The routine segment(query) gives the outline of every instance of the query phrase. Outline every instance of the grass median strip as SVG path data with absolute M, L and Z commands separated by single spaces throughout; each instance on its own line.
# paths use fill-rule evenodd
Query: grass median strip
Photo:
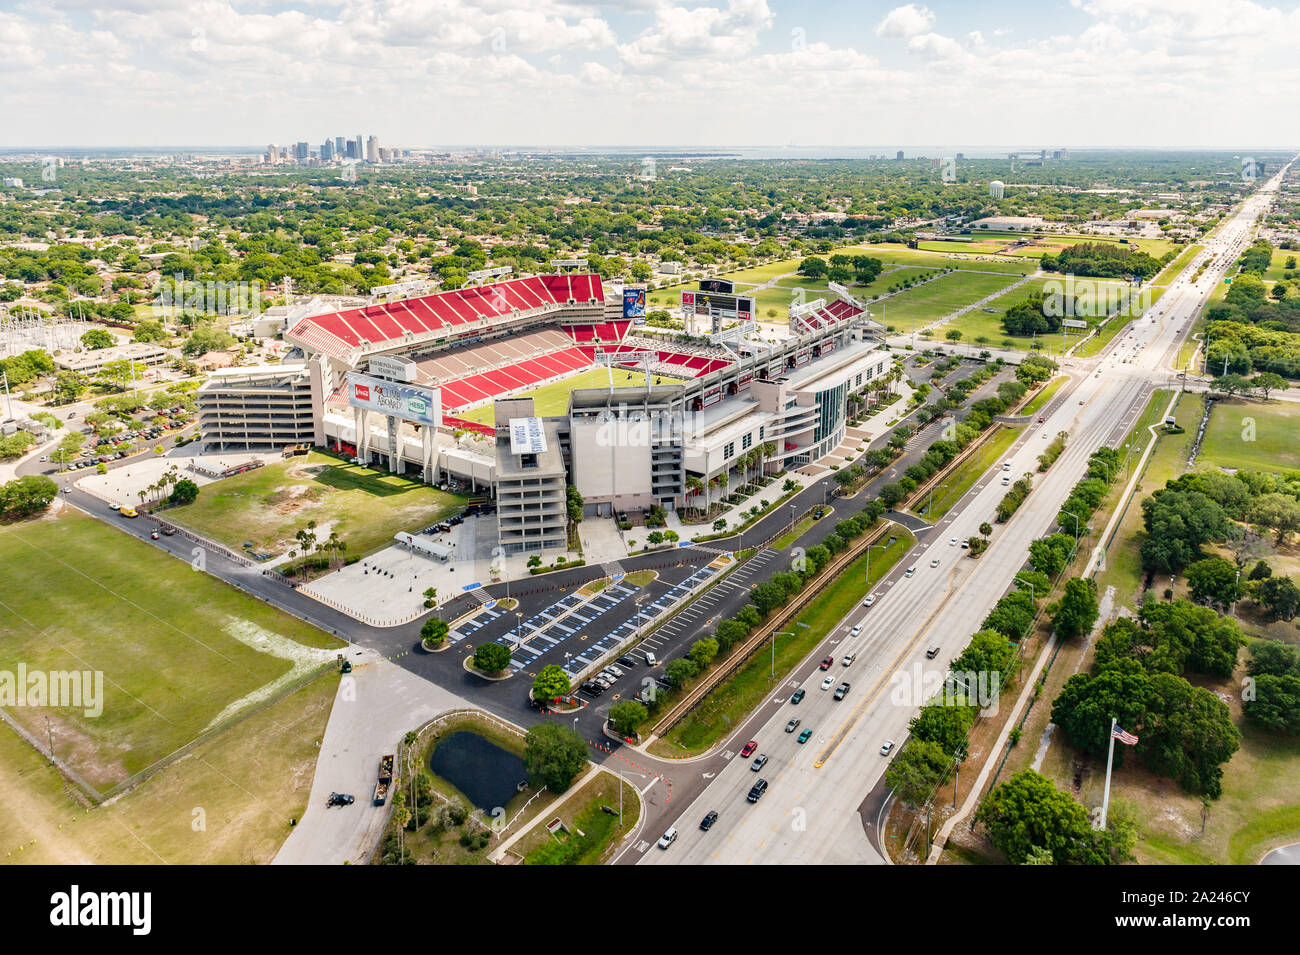
M 721 683 L 664 737 L 648 747 L 653 755 L 681 757 L 700 754 L 711 748 L 745 718 L 779 682 L 785 679 L 794 668 L 869 591 L 865 581 L 867 557 L 863 555 L 846 568 L 788 628 L 794 636 L 777 637 L 775 645 L 775 680 L 770 645 L 758 650 L 736 673 Z M 870 566 L 872 586 L 914 545 L 915 538 L 903 528 L 897 526 L 891 533 L 897 539 L 882 552 L 873 553 Z
M 968 492 L 976 482 L 1018 438 L 1021 432 L 1020 427 L 1002 427 L 999 431 L 981 445 L 980 449 L 952 473 L 942 488 L 936 487 L 932 505 L 927 495 L 925 505 L 911 510 L 931 521 L 939 519 Z

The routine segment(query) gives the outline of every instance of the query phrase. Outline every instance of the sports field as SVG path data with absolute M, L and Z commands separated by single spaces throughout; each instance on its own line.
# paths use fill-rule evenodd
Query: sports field
M 166 518 L 238 550 L 251 541 L 253 551 L 277 556 L 300 548 L 295 535 L 314 519 L 318 544 L 335 532 L 347 546 L 342 556 L 363 555 L 389 543 L 397 532 L 421 528 L 444 518 L 465 503 L 463 499 L 403 477 L 355 465 L 314 452 L 306 456 L 272 461 L 262 468 L 203 486 L 195 503 L 166 511 Z
M 567 411 L 570 391 L 582 388 L 609 388 L 610 374 L 605 368 L 591 368 L 564 380 L 550 383 L 539 388 L 519 393 L 512 397 L 532 397 L 534 401 L 534 411 L 537 416 L 564 415 Z M 643 387 L 645 382 L 645 371 L 615 368 L 613 372 L 614 386 L 618 388 L 633 386 Z M 493 408 L 491 404 L 455 415 L 463 420 L 490 425 L 494 424 Z M 678 384 L 685 379 L 655 374 L 650 377 L 653 384 Z
M 941 318 L 962 307 L 973 303 L 1010 285 L 1017 280 L 1015 276 L 965 272 L 960 271 L 947 274 L 925 284 L 899 293 L 876 303 L 872 309 L 878 319 L 901 333 L 909 331 L 914 323 L 917 327 Z
M 236 713 L 331 660 L 342 645 L 336 638 L 191 568 L 190 564 L 87 516 L 66 508 L 60 516 L 0 528 L 0 572 L 7 586 L 0 608 L 0 670 L 15 672 L 20 661 L 30 671 L 97 671 L 103 674 L 102 713 L 85 713 L 86 707 L 8 706 L 8 713 L 43 742 L 52 734 L 55 752 L 100 792 L 140 771 Z
M 1294 438 L 1300 425 L 1300 406 L 1288 402 L 1230 399 L 1216 402 L 1210 418 L 1197 464 L 1221 467 L 1276 472 L 1300 468 L 1300 447 Z

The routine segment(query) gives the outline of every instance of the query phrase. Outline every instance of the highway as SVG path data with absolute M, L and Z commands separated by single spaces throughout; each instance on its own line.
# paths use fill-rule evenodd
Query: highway
M 889 760 L 879 752 L 884 740 L 895 740 L 894 755 L 905 741 L 908 722 L 945 674 L 948 660 L 960 652 L 1025 561 L 1029 542 L 1054 530 L 1058 512 L 1097 446 L 1122 442 L 1155 388 L 1177 386 L 1170 363 L 1208 296 L 1249 240 L 1251 227 L 1280 180 L 1281 173 L 1241 206 L 1145 316 L 1134 321 L 1096 359 L 1069 359 L 1061 369 L 1070 378 L 1043 417 L 1018 442 L 920 542 L 911 579 L 901 563 L 879 588 L 880 598 L 872 608 L 857 607 L 830 637 L 837 660 L 829 674 L 853 684 L 843 702 L 820 688 L 823 674 L 811 659 L 762 706 L 767 718 L 752 721 L 746 728 L 770 760 L 760 773 L 733 753 L 744 740 L 731 739 L 722 764 L 700 794 L 643 838 L 652 841 L 671 821 L 681 833 L 669 850 L 644 849 L 640 861 L 653 864 L 768 864 L 883 863 L 878 847 L 869 842 L 857 809 L 882 776 Z M 1065 450 L 1046 475 L 1034 474 L 1034 491 L 1007 525 L 995 525 L 991 547 L 976 561 L 948 541 L 974 535 L 1006 492 L 1000 478 L 1035 471 L 1037 456 L 1059 430 L 1071 435 Z M 815 733 L 805 745 L 783 729 L 794 716 Z M 770 786 L 757 805 L 745 802 L 750 786 L 761 776 Z M 699 820 L 711 809 L 720 816 L 708 833 L 698 829 Z M 1197 283 L 1190 282 L 1199 262 L 1217 256 Z M 807 696 L 797 707 L 788 701 L 797 685 L 806 688 Z M 837 659 L 851 649 L 859 656 L 845 669 Z M 940 649 L 932 661 L 925 654 L 931 645 Z M 850 636 L 850 626 L 861 623 L 861 635 Z

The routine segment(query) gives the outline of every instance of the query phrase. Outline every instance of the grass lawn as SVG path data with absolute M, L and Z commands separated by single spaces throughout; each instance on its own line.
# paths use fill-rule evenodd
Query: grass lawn
M 966 271 L 1028 274 L 1037 270 L 1037 262 L 1020 260 L 1010 257 L 1001 257 L 994 259 L 977 259 L 964 256 L 910 249 L 904 245 L 893 243 L 880 243 L 839 248 L 829 254 L 868 255 L 892 264 L 928 268 L 942 268 L 953 267 Z M 982 254 L 972 250 L 971 254 Z
M 1000 457 L 1015 441 L 1022 431 L 1019 427 L 999 426 L 998 432 L 981 444 L 979 451 L 960 466 L 950 475 L 945 487 L 935 489 L 932 499 L 912 510 L 928 520 L 934 521 L 940 519 Z
M 564 828 L 553 835 L 542 825 L 538 825 L 514 847 L 524 855 L 524 865 L 595 865 L 600 863 L 610 849 L 635 827 L 639 814 L 638 796 L 634 788 L 611 773 L 602 772 L 589 781 L 554 813 L 547 815 L 547 821 L 559 817 Z M 622 822 L 617 814 L 620 802 L 619 786 L 622 788 Z M 614 814 L 605 811 L 602 806 L 615 810 Z
M 811 528 L 816 521 L 810 515 L 797 522 L 792 530 L 787 531 L 774 540 L 769 546 L 778 550 L 782 550 L 789 546 Z
M 874 304 L 873 310 L 881 321 L 902 333 L 908 331 L 914 323 L 918 326 L 937 320 L 963 307 L 1005 288 L 1016 280 L 1013 276 L 984 274 L 961 271 L 950 273 L 918 287 L 901 292 Z
M 604 368 L 590 368 L 572 377 L 520 393 L 513 397 L 533 397 L 536 416 L 555 416 L 567 413 L 570 391 L 583 388 L 609 388 L 610 373 Z M 643 387 L 645 380 L 644 370 L 631 370 L 615 368 L 613 372 L 615 387 Z M 489 404 L 466 412 L 457 412 L 456 416 L 468 421 L 484 424 L 494 424 L 493 406 Z M 680 383 L 683 379 L 657 374 L 652 376 L 653 383 L 673 384 Z
M 1300 468 L 1300 444 L 1296 440 L 1296 433 L 1300 426 L 1300 406 L 1280 401 L 1268 402 L 1235 398 L 1216 402 L 1197 463 L 1220 467 L 1275 472 Z
M 1021 409 L 1017 414 L 1028 415 L 1034 415 L 1051 400 L 1068 379 L 1064 376 L 1058 376 L 1050 382 Z
M 648 748 L 653 755 L 681 757 L 703 753 L 715 745 L 756 707 L 834 627 L 869 590 L 865 576 L 868 555 L 863 555 L 846 568 L 788 628 L 797 635 L 777 638 L 775 646 L 775 679 L 772 678 L 772 654 L 766 647 L 757 650 L 734 675 L 719 685 L 663 738 L 656 741 Z M 871 559 L 871 585 L 875 584 L 914 545 L 915 539 L 907 530 L 897 526 L 890 532 L 898 539 Z
M 251 541 L 255 552 L 279 555 L 299 547 L 294 535 L 314 519 L 318 545 L 333 531 L 347 544 L 344 556 L 363 555 L 388 544 L 398 531 L 420 528 L 444 518 L 464 504 L 463 498 L 447 494 L 414 480 L 352 464 L 341 459 L 314 452 L 310 455 L 269 462 L 267 466 L 204 486 L 194 503 L 166 511 L 166 518 L 238 550 Z
M 0 669 L 14 671 L 20 660 L 30 669 L 103 671 L 103 714 L 86 716 L 82 709 L 17 706 L 8 711 L 23 727 L 45 739 L 48 716 L 58 754 L 100 792 L 151 765 L 247 703 L 269 695 L 333 657 L 338 639 L 246 595 L 139 540 L 70 509 L 61 516 L 6 526 L 0 532 L 0 573 L 8 584 L 0 613 Z
M 1162 286 L 1167 285 L 1175 279 L 1179 274 L 1204 247 L 1200 244 L 1193 244 L 1188 246 L 1174 259 L 1152 280 L 1152 284 Z
M 5 795 L 6 812 L 0 814 L 0 849 L 8 863 L 49 864 L 183 864 L 248 865 L 269 863 L 289 833 L 289 819 L 301 819 L 307 805 L 322 738 L 339 683 L 338 673 L 330 672 L 198 746 L 188 756 L 168 766 L 108 804 L 89 810 L 69 797 L 68 785 L 46 760 L 8 728 L 0 728 L 0 789 Z

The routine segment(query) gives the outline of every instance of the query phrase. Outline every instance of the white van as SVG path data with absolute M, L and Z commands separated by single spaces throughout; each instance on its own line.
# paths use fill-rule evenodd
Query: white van
M 657 666 L 657 656 L 651 651 L 645 651 L 645 659 L 647 665 L 652 667 Z
M 675 827 L 670 827 L 661 837 L 658 842 L 658 848 L 665 851 L 675 840 L 678 834 Z

